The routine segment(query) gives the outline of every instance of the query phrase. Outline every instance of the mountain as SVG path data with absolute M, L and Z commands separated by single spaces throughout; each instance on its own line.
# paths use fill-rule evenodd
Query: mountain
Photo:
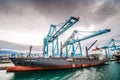
M 2 49 L 9 50 L 22 51 L 29 51 L 29 46 L 31 45 L 27 45 L 15 43 L 6 41 L 0 40 L 0 51 Z M 43 49 L 41 48 L 43 47 L 38 46 L 33 46 L 32 51 L 37 52 Z
M 12 51 L 4 50 L 0 50 L 0 54 L 23 54 L 20 52 Z

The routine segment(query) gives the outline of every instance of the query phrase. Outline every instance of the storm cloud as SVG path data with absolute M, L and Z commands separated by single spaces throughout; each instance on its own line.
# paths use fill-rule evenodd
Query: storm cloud
M 65 21 L 69 16 L 73 16 L 80 17 L 80 22 L 75 25 L 73 29 L 72 27 L 71 30 L 74 29 L 81 29 L 81 27 L 87 30 L 91 28 L 91 26 L 94 26 L 94 30 L 104 29 L 105 28 L 109 28 L 112 30 L 111 33 L 107 34 L 108 35 L 106 41 L 112 38 L 119 39 L 120 39 L 119 37 L 120 31 L 119 33 L 120 17 L 120 0 L 0 0 L 0 39 L 3 40 L 14 41 L 19 43 L 20 42 L 22 37 L 25 37 L 24 34 L 28 35 L 31 34 L 31 38 L 36 38 L 36 40 L 34 40 L 38 43 L 35 43 L 35 45 L 39 43 L 39 44 L 42 43 L 43 38 L 46 36 L 49 29 L 50 24 L 58 24 Z M 21 37 L 16 40 L 14 36 L 20 36 Z M 10 39 L 8 36 L 14 37 L 14 39 Z M 36 37 L 33 36 L 37 35 L 36 36 Z M 102 38 L 99 39 L 102 40 Z M 27 42 L 28 38 L 26 41 Z M 37 40 L 38 38 L 38 41 L 36 41 Z

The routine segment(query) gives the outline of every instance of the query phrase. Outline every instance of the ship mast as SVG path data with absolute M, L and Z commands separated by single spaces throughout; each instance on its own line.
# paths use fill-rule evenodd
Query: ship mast
M 29 51 L 28 58 L 30 58 L 31 53 L 32 49 L 32 45 L 30 46 L 29 47 Z

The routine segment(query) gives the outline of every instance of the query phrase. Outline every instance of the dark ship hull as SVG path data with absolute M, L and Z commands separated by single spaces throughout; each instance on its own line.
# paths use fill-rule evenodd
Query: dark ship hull
M 97 60 L 93 59 L 81 58 L 11 58 L 12 61 L 15 66 L 16 67 L 8 67 L 7 70 L 8 72 L 17 71 L 23 71 L 38 70 L 46 70 L 55 69 L 59 69 L 74 68 L 78 68 L 82 67 L 95 66 L 100 65 L 105 63 L 105 60 Z
M 120 62 L 120 55 L 114 55 L 117 59 L 118 62 Z
M 116 52 L 113 56 L 115 56 L 118 62 L 120 62 L 120 51 Z

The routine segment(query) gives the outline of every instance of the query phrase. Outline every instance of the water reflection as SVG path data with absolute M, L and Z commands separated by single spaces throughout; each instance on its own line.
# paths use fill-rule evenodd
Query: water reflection
M 36 71 L 22 72 L 15 72 L 14 76 L 12 80 L 93 80 L 100 79 L 102 76 L 103 78 L 106 71 L 105 69 L 106 69 L 104 65 L 105 70 L 104 68 L 103 70 L 103 66 L 98 66 L 97 68 L 95 67 L 81 68 L 77 69 L 73 69 L 59 70 L 54 70 L 40 71 Z
M 59 79 L 64 80 L 62 78 L 64 77 L 66 79 L 70 77 L 71 77 L 74 72 L 74 70 L 72 69 L 68 69 L 66 70 L 54 70 L 40 71 L 36 71 L 22 72 L 15 72 L 15 75 L 13 76 L 15 76 L 13 80 L 22 80 L 20 79 L 25 80 L 40 80 L 38 79 L 43 80 L 59 80 L 57 79 L 61 80 Z

